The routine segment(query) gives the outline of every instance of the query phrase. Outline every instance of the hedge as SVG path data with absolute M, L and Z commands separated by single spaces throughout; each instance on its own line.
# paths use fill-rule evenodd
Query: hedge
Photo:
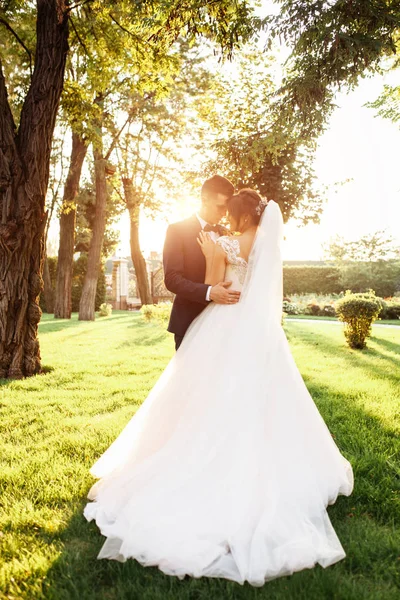
M 343 289 L 340 283 L 340 269 L 334 266 L 290 266 L 284 265 L 283 270 L 283 281 L 284 295 L 289 296 L 293 294 L 313 293 L 318 294 L 333 294 L 340 293 Z
M 337 294 L 350 289 L 353 293 L 362 293 L 372 289 L 381 297 L 390 297 L 400 290 L 400 261 L 381 261 L 367 263 L 363 262 L 345 263 L 341 266 L 325 265 L 317 266 L 301 265 L 297 266 L 283 265 L 283 279 L 284 295 L 289 296 L 293 294 Z

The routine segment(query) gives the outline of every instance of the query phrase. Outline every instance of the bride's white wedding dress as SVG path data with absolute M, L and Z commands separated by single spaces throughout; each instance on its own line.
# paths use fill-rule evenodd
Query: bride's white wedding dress
M 326 567 L 343 558 L 345 553 L 327 514 L 326 507 L 334 502 L 339 494 L 350 495 L 353 487 L 352 466 L 341 454 L 314 403 L 293 360 L 281 323 L 282 297 L 282 266 L 280 256 L 282 218 L 278 205 L 270 201 L 264 213 L 248 264 L 239 255 L 238 240 L 225 237 L 218 240 L 227 253 L 229 263 L 226 275 L 235 288 L 243 290 L 240 302 L 235 305 L 209 305 L 190 326 L 181 346 L 140 408 L 116 440 L 92 467 L 91 473 L 101 479 L 91 488 L 84 514 L 89 521 L 94 519 L 106 539 L 98 557 L 124 560 L 134 558 L 145 566 L 156 565 L 165 573 L 183 578 L 186 574 L 196 577 L 220 577 L 259 586 L 268 580 L 319 564 Z

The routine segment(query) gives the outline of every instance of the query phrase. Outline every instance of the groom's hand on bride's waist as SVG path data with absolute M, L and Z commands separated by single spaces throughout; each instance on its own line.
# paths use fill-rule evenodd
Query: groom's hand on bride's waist
M 224 282 L 221 282 L 211 288 L 210 295 L 210 300 L 218 304 L 234 304 L 238 302 L 240 298 L 240 292 L 228 289 L 232 282 L 228 281 Z

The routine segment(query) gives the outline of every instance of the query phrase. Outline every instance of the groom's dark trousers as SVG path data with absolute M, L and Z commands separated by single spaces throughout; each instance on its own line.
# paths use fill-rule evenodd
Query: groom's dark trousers
M 193 321 L 209 303 L 206 299 L 208 285 L 204 283 L 206 264 L 204 256 L 197 242 L 197 238 L 202 228 L 195 214 L 188 219 L 168 226 L 163 253 L 164 277 L 165 284 L 168 290 L 176 294 L 167 331 L 175 334 L 175 345 L 177 350 L 189 326 Z

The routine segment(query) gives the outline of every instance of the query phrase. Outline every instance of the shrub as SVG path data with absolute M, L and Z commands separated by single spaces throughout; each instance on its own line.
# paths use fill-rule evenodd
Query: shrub
M 379 314 L 379 319 L 389 319 L 391 320 L 400 319 L 400 303 L 393 299 L 388 299 L 384 300 L 385 304 L 380 313 Z
M 378 316 L 381 309 L 381 305 L 373 293 L 365 294 L 353 294 L 348 291 L 344 297 L 336 303 L 336 311 L 339 319 L 345 323 L 345 328 L 344 333 L 348 344 L 351 348 L 358 349 L 363 349 L 366 345 L 366 339 L 371 335 L 371 326 L 373 322 Z
M 309 303 L 304 310 L 304 314 L 317 316 L 320 315 L 321 311 L 320 306 L 316 303 Z
M 100 306 L 99 311 L 98 313 L 99 317 L 107 316 L 111 316 L 112 312 L 112 305 L 108 303 L 102 303 Z
M 283 311 L 287 314 L 295 315 L 300 313 L 299 309 L 297 305 L 297 304 L 290 302 L 285 300 L 284 302 L 283 300 Z
M 393 304 L 388 304 L 385 313 L 387 315 L 383 318 L 390 319 L 400 319 L 400 303 L 391 303 Z
M 153 309 L 155 305 L 142 305 L 140 312 L 144 320 L 149 322 L 150 321 L 152 320 L 153 316 Z
M 334 306 L 329 304 L 328 305 L 324 305 L 320 312 L 320 314 L 324 316 L 335 317 L 336 315 L 336 310 Z
M 154 321 L 164 324 L 168 323 L 170 316 L 172 304 L 171 302 L 160 302 L 162 303 L 151 305 L 142 305 L 140 312 L 145 321 L 149 322 Z

